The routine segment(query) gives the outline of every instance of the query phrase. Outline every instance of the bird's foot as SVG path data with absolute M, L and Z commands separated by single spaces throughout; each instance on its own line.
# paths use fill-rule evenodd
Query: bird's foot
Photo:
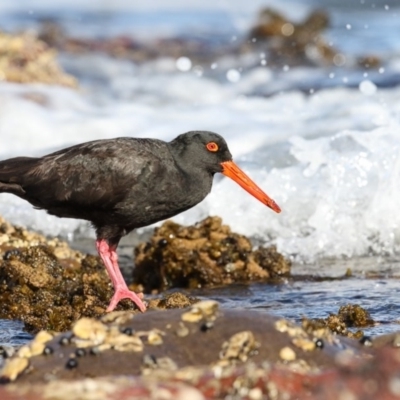
M 122 287 L 120 288 L 116 288 L 115 292 L 108 307 L 106 311 L 109 312 L 113 311 L 119 302 L 123 299 L 129 299 L 133 301 L 137 306 L 140 310 L 142 312 L 146 311 L 146 306 L 142 300 L 143 296 L 142 292 L 138 294 L 132 291 L 131 291 L 126 287 Z

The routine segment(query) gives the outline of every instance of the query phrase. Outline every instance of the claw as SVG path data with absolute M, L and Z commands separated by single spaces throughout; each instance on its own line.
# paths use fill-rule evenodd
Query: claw
M 135 292 L 131 291 L 127 288 L 118 288 L 115 292 L 108 307 L 106 311 L 109 312 L 114 310 L 117 305 L 122 299 L 127 299 L 125 298 L 132 300 L 137 306 L 140 310 L 142 312 L 146 311 L 146 306 L 140 298 L 144 298 L 142 293 L 136 294 Z
M 142 300 L 143 298 L 143 293 L 136 294 L 135 292 L 129 290 L 121 273 L 118 263 L 118 257 L 116 251 L 116 245 L 110 246 L 106 240 L 102 239 L 98 239 L 96 242 L 98 252 L 104 263 L 109 276 L 113 285 L 115 291 L 110 303 L 106 311 L 109 312 L 114 310 L 117 305 L 121 300 L 126 298 L 132 300 L 142 312 L 146 311 L 146 306 Z

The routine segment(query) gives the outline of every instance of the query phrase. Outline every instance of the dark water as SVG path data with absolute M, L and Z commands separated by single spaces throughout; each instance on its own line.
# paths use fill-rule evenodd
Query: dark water
M 313 318 L 325 318 L 332 313 L 337 313 L 340 307 L 349 304 L 359 304 L 370 313 L 376 325 L 363 330 L 367 335 L 378 335 L 400 330 L 400 274 L 399 263 L 393 260 L 373 257 L 354 260 L 342 261 L 327 261 L 314 265 L 294 265 L 292 269 L 293 278 L 287 280 L 285 284 L 273 285 L 266 284 L 238 285 L 221 288 L 197 290 L 190 294 L 212 298 L 219 301 L 225 307 L 263 310 L 268 313 L 300 322 L 302 317 Z M 346 271 L 350 268 L 353 274 L 350 278 L 345 278 Z
M 368 335 L 378 335 L 396 331 L 400 331 L 400 262 L 392 259 L 379 257 L 371 257 L 344 261 L 336 260 L 326 260 L 313 265 L 294 265 L 292 269 L 293 278 L 287 280 L 282 284 L 269 284 L 235 285 L 210 289 L 182 290 L 186 294 L 203 298 L 218 300 L 223 308 L 246 309 L 254 309 L 278 316 L 301 322 L 302 317 L 313 318 L 326 318 L 331 313 L 337 313 L 340 307 L 349 304 L 359 304 L 370 313 L 376 325 L 363 330 Z M 24 332 L 22 323 L 15 321 L 0 320 L 0 345 L 16 346 L 23 344 L 31 339 L 30 335 Z M 132 260 L 122 253 L 122 267 L 125 271 L 132 266 Z M 352 272 L 352 276 L 348 278 L 344 276 L 349 268 Z

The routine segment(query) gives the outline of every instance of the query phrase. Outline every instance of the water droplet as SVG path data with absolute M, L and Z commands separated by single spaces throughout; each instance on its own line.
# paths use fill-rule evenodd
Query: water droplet
M 372 95 L 376 93 L 377 89 L 377 87 L 372 81 L 368 80 L 363 80 L 359 85 L 359 90 L 365 95 Z
M 283 69 L 284 72 L 287 72 L 291 69 L 290 68 L 288 65 L 284 65 L 282 69 Z
M 352 28 L 351 24 L 346 24 L 346 29 L 351 30 Z
M 337 53 L 333 58 L 333 63 L 337 66 L 339 67 L 344 65 L 346 62 L 346 56 L 341 53 Z
M 281 31 L 284 36 L 291 36 L 294 32 L 294 25 L 288 22 L 284 24 L 283 24 L 281 28 Z
M 241 77 L 241 75 L 239 71 L 235 69 L 231 69 L 227 71 L 226 76 L 228 80 L 229 81 L 234 83 L 239 81 Z
M 178 58 L 176 61 L 176 65 L 177 69 L 183 72 L 189 71 L 191 69 L 192 65 L 192 64 L 191 60 L 187 57 L 183 57 L 185 56 Z
M 193 71 L 195 74 L 196 75 L 199 77 L 201 77 L 203 74 L 203 68 L 200 66 L 195 66 L 193 69 Z

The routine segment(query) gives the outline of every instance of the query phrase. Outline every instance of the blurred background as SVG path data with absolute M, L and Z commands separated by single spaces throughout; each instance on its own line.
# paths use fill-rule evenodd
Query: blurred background
M 296 261 L 311 262 L 319 259 L 364 256 L 394 257 L 398 252 L 400 240 L 399 130 L 400 94 L 400 3 L 394 0 L 255 0 L 248 2 L 237 0 L 153 0 L 149 1 L 123 0 L 86 1 L 82 0 L 1 0 L 0 8 L 0 158 L 22 155 L 36 156 L 83 141 L 120 136 L 153 137 L 168 140 L 185 131 L 200 129 L 216 131 L 226 138 L 236 161 L 281 205 L 283 213 L 275 216 L 230 182 L 216 177 L 213 193 L 196 208 L 176 217 L 177 222 L 192 223 L 208 215 L 219 215 L 235 230 L 253 237 L 260 243 L 275 243 L 279 250 Z M 55 235 L 92 236 L 91 228 L 79 221 L 54 219 L 11 196 L 3 195 L 0 204 L 0 213 L 13 222 Z

